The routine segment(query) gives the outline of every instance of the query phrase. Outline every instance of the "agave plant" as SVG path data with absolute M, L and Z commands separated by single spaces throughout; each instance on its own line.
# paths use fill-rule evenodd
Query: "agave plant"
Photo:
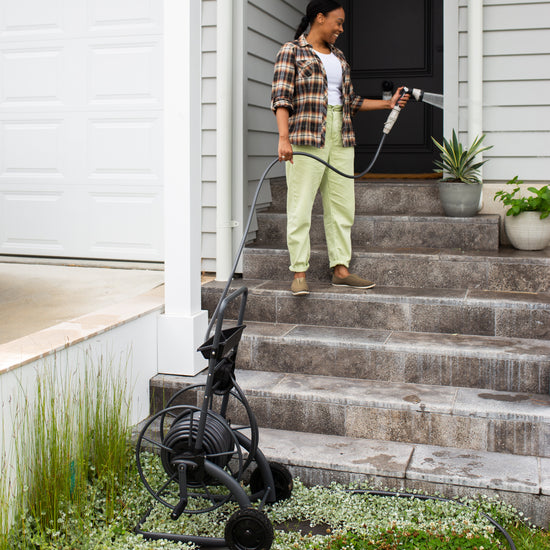
M 433 161 L 436 168 L 436 172 L 441 170 L 444 174 L 444 181 L 457 181 L 469 184 L 481 184 L 479 168 L 487 161 L 474 162 L 477 155 L 493 147 L 491 146 L 482 147 L 482 143 L 486 135 L 477 136 L 469 149 L 463 148 L 462 144 L 459 142 L 455 131 L 453 130 L 452 138 L 450 142 L 444 138 L 442 144 L 438 143 L 432 136 L 432 140 L 441 152 L 440 161 Z

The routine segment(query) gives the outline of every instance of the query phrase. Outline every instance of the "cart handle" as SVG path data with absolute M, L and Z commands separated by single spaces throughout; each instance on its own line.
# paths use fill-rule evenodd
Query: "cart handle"
M 244 315 L 248 294 L 248 289 L 246 286 L 242 286 L 227 296 L 223 298 L 216 309 L 208 326 L 205 337 L 205 341 L 209 339 L 212 328 L 216 322 L 216 327 L 214 335 L 213 344 L 214 350 L 218 346 L 221 334 L 225 311 L 229 303 L 231 302 L 241 295 L 243 295 L 240 306 L 237 324 L 242 325 L 244 319 Z

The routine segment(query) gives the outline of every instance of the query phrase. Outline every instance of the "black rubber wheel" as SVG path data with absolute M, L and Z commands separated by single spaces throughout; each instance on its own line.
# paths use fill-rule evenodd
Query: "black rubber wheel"
M 227 545 L 230 550 L 269 550 L 273 542 L 274 536 L 273 526 L 265 514 L 254 508 L 245 508 L 239 510 L 232 514 L 227 523 L 225 529 L 225 540 Z
M 273 477 L 275 489 L 275 500 L 276 502 L 290 498 L 293 488 L 293 483 L 292 476 L 288 469 L 280 463 L 270 462 L 269 466 Z M 266 489 L 262 476 L 260 468 L 256 468 L 250 478 L 250 490 L 253 495 Z

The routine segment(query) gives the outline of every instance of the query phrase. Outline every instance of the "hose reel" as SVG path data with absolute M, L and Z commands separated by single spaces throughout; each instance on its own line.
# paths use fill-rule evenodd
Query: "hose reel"
M 269 463 L 258 447 L 259 432 L 256 419 L 244 394 L 235 379 L 235 362 L 239 343 L 244 329 L 243 318 L 247 295 L 246 286 L 221 299 L 214 318 L 217 322 L 214 332 L 198 350 L 209 360 L 206 383 L 187 386 L 178 391 L 169 399 L 164 408 L 148 419 L 140 432 L 136 446 L 137 467 L 141 480 L 154 499 L 171 510 L 170 517 L 175 520 L 183 514 L 189 515 L 210 512 L 229 502 L 236 502 L 240 508 L 230 516 L 225 527 L 224 538 L 151 532 L 142 529 L 153 507 L 144 514 L 135 530 L 149 540 L 166 539 L 181 542 L 190 542 L 211 547 L 226 546 L 233 550 L 269 550 L 273 540 L 273 527 L 262 509 L 265 504 L 288 498 L 292 490 L 292 475 L 283 465 Z M 226 305 L 241 297 L 237 326 L 222 328 Z M 252 503 L 260 501 L 258 507 L 252 507 Z
M 163 441 L 163 447 L 160 454 L 162 463 L 167 474 L 171 476 L 175 473 L 177 461 L 194 457 L 198 441 L 198 426 L 201 412 L 197 410 L 186 409 L 174 420 Z M 212 414 L 207 414 L 204 435 L 200 452 L 206 456 L 210 456 L 213 463 L 222 468 L 226 467 L 234 448 L 234 443 L 225 423 Z

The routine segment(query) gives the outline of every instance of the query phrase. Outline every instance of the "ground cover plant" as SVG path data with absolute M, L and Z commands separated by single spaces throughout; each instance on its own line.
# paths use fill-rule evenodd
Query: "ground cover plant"
M 81 375 L 62 381 L 53 373 L 39 379 L 34 398 L 28 401 L 19 420 L 18 473 L 13 486 L 0 485 L 0 550 L 123 550 L 171 549 L 192 550 L 194 545 L 165 541 L 147 541 L 134 533 L 135 526 L 151 505 L 151 497 L 140 481 L 130 440 L 128 388 L 123 370 L 88 365 Z M 489 514 L 508 530 L 519 550 L 550 550 L 550 539 L 548 533 L 529 526 L 515 509 L 497 500 L 482 497 L 468 500 L 468 507 L 446 502 L 393 497 L 389 498 L 361 493 L 366 486 L 307 487 L 296 479 L 292 497 L 268 507 L 266 511 L 275 528 L 274 550 L 316 549 L 321 550 L 410 549 L 491 550 L 509 547 L 483 514 Z M 143 528 L 150 531 L 222 537 L 227 519 L 237 507 L 231 503 L 210 513 L 186 516 L 172 522 L 168 509 L 156 502 Z M 13 520 L 8 530 L 8 509 Z M 165 472 L 158 471 L 159 479 L 165 479 Z

